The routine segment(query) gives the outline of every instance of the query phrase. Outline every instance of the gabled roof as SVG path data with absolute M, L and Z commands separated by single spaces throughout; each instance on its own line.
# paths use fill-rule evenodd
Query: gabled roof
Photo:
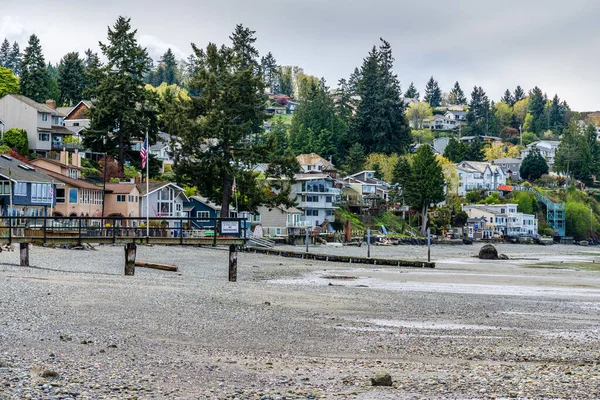
M 106 183 L 106 187 L 107 191 L 116 194 L 130 194 L 136 186 L 136 184 L 132 183 Z
M 0 155 L 0 175 L 1 175 L 14 181 L 22 182 L 52 183 L 52 178 L 48 175 L 34 167 L 17 159 L 4 155 Z
M 492 160 L 493 163 L 498 164 L 503 164 L 501 163 L 508 164 L 512 164 L 521 163 L 522 161 L 521 159 L 511 158 L 498 158 L 500 159 Z
M 333 180 L 330 175 L 321 173 L 301 173 L 299 174 L 295 174 L 294 178 L 296 181 L 311 180 L 323 179 L 328 180 Z
M 23 95 L 15 94 L 9 94 L 6 96 L 11 96 L 35 109 L 39 112 L 43 113 L 47 113 L 58 116 L 65 116 L 56 110 L 43 103 L 39 103 Z
M 202 196 L 192 196 L 191 195 L 190 200 L 194 200 L 205 205 L 210 208 L 216 211 L 217 212 L 221 211 L 222 207 L 211 201 L 207 198 Z M 231 204 L 230 207 L 230 211 L 236 211 L 235 206 L 234 208 Z
M 146 183 L 137 184 L 138 191 L 139 191 L 141 196 L 145 196 L 154 192 L 167 186 L 172 186 L 176 189 L 184 193 L 184 189 L 175 184 L 171 182 L 148 182 L 148 192 Z M 184 197 L 188 198 L 184 194 Z
M 81 100 L 80 102 L 73 107 L 70 108 L 70 110 L 66 115 L 65 113 L 65 118 L 68 118 L 70 114 L 78 108 L 79 108 L 80 104 L 86 106 L 89 110 L 92 106 L 92 101 L 88 100 Z
M 48 158 L 40 158 L 32 160 L 31 159 L 30 163 L 36 166 L 38 166 L 37 164 L 41 161 L 43 161 L 56 165 L 67 168 L 76 169 L 83 169 L 80 167 L 78 167 L 72 164 L 64 164 L 57 160 Z M 40 168 L 44 169 L 43 167 L 39 166 Z
M 296 157 L 297 160 L 300 165 L 317 165 L 320 161 L 324 166 L 328 166 L 330 163 L 329 161 L 319 155 L 315 153 L 311 153 L 309 154 L 301 154 Z
M 75 187 L 92 190 L 102 190 L 102 187 L 93 184 L 85 181 L 81 179 L 76 179 L 65 176 L 45 169 L 40 167 L 39 169 L 43 171 L 43 172 L 56 180 Z

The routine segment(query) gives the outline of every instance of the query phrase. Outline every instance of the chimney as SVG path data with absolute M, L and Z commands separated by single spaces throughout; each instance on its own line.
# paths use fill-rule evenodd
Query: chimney
M 68 152 L 63 149 L 60 153 L 59 156 L 60 156 L 59 160 L 61 164 L 67 165 L 68 163 L 69 155 L 68 157 Z
M 81 167 L 81 156 L 76 150 L 72 155 L 72 164 L 77 167 Z
M 45 104 L 49 107 L 53 109 L 56 109 L 57 107 L 56 101 L 51 99 L 47 99 L 49 100 L 46 100 Z

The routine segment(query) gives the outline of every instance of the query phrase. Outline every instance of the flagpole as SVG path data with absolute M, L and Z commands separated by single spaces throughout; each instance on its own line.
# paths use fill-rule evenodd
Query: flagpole
M 150 157 L 149 148 L 148 133 L 148 129 L 146 132 L 146 147 L 147 145 L 146 154 L 146 234 L 148 238 L 149 236 L 149 165 Z
M 54 190 L 54 180 L 52 180 L 51 183 L 51 187 L 50 192 L 51 190 L 52 195 L 50 199 L 51 203 L 50 212 L 50 217 L 54 216 L 53 215 L 53 208 Z
M 234 179 L 234 187 L 235 193 L 234 191 L 236 206 L 236 214 L 239 218 L 238 198 L 238 192 L 235 180 L 235 176 Z

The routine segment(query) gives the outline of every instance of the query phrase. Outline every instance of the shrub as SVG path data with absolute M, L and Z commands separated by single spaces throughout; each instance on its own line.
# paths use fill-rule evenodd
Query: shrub
M 591 213 L 589 208 L 583 203 L 572 201 L 568 201 L 566 204 L 566 232 L 567 236 L 573 236 L 576 240 L 580 240 L 590 236 L 590 231 L 594 231 L 597 225 L 597 221 Z
M 29 156 L 29 150 L 27 133 L 24 129 L 11 128 L 4 133 L 3 140 L 2 144 L 7 146 L 13 149 L 21 155 L 24 156 Z

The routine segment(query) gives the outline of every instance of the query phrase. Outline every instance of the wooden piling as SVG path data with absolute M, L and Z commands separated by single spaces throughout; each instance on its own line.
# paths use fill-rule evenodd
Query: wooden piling
M 136 243 L 127 243 L 125 246 L 125 276 L 133 276 L 135 271 Z
M 29 266 L 29 243 L 20 243 L 20 265 L 23 266 Z
M 232 244 L 229 248 L 229 281 L 232 282 L 236 282 L 237 280 L 237 248 L 236 246 Z

